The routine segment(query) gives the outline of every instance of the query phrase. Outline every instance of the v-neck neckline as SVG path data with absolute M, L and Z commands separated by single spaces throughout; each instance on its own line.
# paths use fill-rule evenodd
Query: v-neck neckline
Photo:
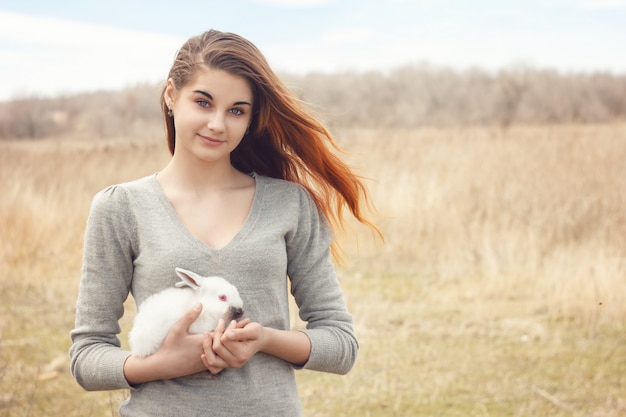
M 260 211 L 264 190 L 264 184 L 261 177 L 255 173 L 249 174 L 255 181 L 255 189 L 252 203 L 244 223 L 234 236 L 224 245 L 218 248 L 213 247 L 190 231 L 185 225 L 174 208 L 157 179 L 158 172 L 152 175 L 152 184 L 156 194 L 164 209 L 172 221 L 180 231 L 184 235 L 199 247 L 208 252 L 213 253 L 222 253 L 237 245 L 241 241 L 242 241 L 252 228 L 258 217 L 258 212 Z

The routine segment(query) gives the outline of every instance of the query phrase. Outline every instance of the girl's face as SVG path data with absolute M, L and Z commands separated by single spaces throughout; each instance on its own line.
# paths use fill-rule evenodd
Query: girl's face
M 177 91 L 171 79 L 167 83 L 165 99 L 173 113 L 176 133 L 176 145 L 175 154 L 183 153 L 187 156 L 209 162 L 230 161 L 230 153 L 238 146 L 246 132 L 251 121 L 253 101 L 252 91 L 246 79 L 218 69 L 200 69 L 195 78 Z

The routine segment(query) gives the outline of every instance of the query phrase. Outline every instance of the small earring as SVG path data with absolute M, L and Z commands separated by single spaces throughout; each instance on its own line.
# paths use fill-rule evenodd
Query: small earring
M 174 115 L 172 110 L 169 107 L 167 113 L 168 117 L 173 118 Z

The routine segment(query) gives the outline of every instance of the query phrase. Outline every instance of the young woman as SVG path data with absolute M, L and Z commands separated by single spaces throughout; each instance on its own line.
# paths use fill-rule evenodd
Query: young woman
M 211 31 L 187 40 L 176 56 L 161 97 L 171 159 L 161 171 L 151 176 L 107 188 L 94 197 L 86 229 L 83 264 L 75 327 L 72 331 L 71 370 L 79 384 L 87 390 L 130 389 L 130 396 L 120 407 L 121 416 L 297 416 L 302 413 L 293 371 L 300 368 L 344 374 L 354 366 L 359 346 L 330 258 L 337 252 L 331 233 L 343 224 L 342 212 L 347 208 L 356 219 L 376 230 L 362 213 L 368 195 L 359 178 L 333 153 L 334 142 L 328 131 L 308 113 L 274 73 L 255 45 L 235 34 Z M 174 285 L 176 266 L 201 274 L 223 276 L 239 289 L 247 319 L 223 324 L 207 334 L 189 334 L 188 327 L 199 316 L 202 306 L 194 306 L 173 326 L 159 351 L 148 357 L 135 357 L 120 347 L 118 320 L 124 315 L 123 303 L 131 292 L 139 308 L 146 297 Z M 307 329 L 290 331 L 287 291 L 291 290 Z

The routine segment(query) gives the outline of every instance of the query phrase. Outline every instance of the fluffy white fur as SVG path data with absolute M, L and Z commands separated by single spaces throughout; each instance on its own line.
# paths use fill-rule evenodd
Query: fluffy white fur
M 168 288 L 148 298 L 139 306 L 129 338 L 132 354 L 139 356 L 147 356 L 157 351 L 163 342 L 173 324 L 183 317 L 186 312 L 198 302 L 202 303 L 203 307 L 201 315 L 189 328 L 189 333 L 201 333 L 213 330 L 220 318 L 224 318 L 227 324 L 234 319 L 240 318 L 243 313 L 243 303 L 236 288 L 222 277 L 203 277 L 193 272 L 176 267 L 176 274 L 182 279 L 176 283 L 176 288 Z

